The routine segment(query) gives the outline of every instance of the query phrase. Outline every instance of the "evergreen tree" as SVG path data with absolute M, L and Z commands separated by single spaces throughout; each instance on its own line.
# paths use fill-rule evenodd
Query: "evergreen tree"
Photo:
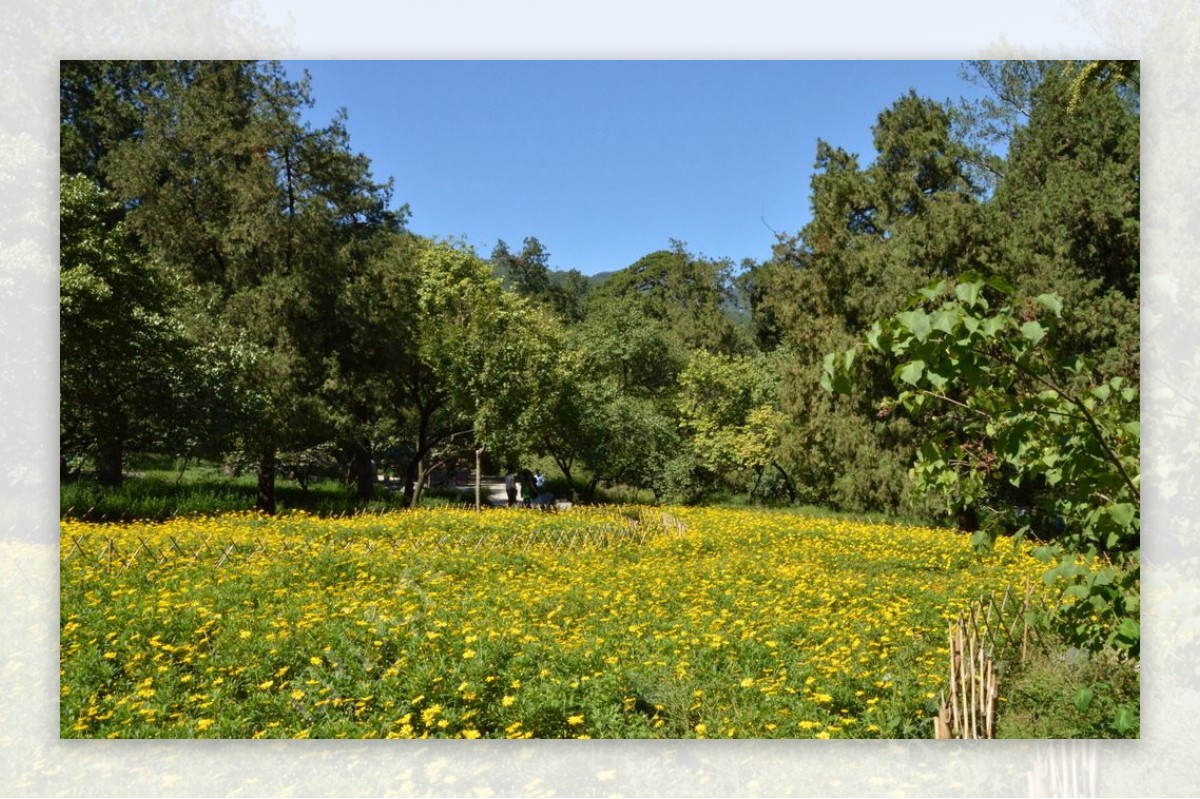
M 160 64 L 161 85 L 140 99 L 146 109 L 141 134 L 120 144 L 108 158 L 108 171 L 120 195 L 133 207 L 128 221 L 152 254 L 188 281 L 198 304 L 189 320 L 196 339 L 220 342 L 238 365 L 238 378 L 252 421 L 242 432 L 242 445 L 259 464 L 259 508 L 273 513 L 277 455 L 282 449 L 304 447 L 331 435 L 331 422 L 319 390 L 326 378 L 327 354 L 344 336 L 336 313 L 338 292 L 362 261 L 362 250 L 377 231 L 397 228 L 404 217 L 389 210 L 390 186 L 372 181 L 367 160 L 350 152 L 343 119 L 317 130 L 302 121 L 301 110 L 311 104 L 306 80 L 288 82 L 278 64 L 226 61 Z

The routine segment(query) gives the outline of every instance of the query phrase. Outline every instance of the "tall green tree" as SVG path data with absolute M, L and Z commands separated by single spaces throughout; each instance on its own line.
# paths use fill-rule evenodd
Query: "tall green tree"
M 150 252 L 189 282 L 198 301 L 192 334 L 199 339 L 219 342 L 234 354 L 251 421 L 242 432 L 242 445 L 259 465 L 259 508 L 273 513 L 277 456 L 281 449 L 303 446 L 330 435 L 330 421 L 318 391 L 325 377 L 327 352 L 345 336 L 336 316 L 338 292 L 362 262 L 360 250 L 378 231 L 397 228 L 404 216 L 389 209 L 390 185 L 373 181 L 366 159 L 351 152 L 342 118 L 316 129 L 302 120 L 302 110 L 311 104 L 306 80 L 289 81 L 278 64 L 224 61 L 220 62 L 175 62 L 161 66 L 162 84 L 142 98 L 146 110 L 141 135 L 123 142 L 110 155 L 108 171 L 120 195 L 133 207 L 128 221 Z
M 820 390 L 821 360 L 826 351 L 846 349 L 880 315 L 898 310 L 912 291 L 934 277 L 957 273 L 973 261 L 980 192 L 972 179 L 963 144 L 955 137 L 951 116 L 942 105 L 909 93 L 881 112 L 873 129 L 876 158 L 864 168 L 855 154 L 819 141 L 812 185 L 812 219 L 796 236 L 779 240 L 773 260 L 751 271 L 752 318 L 758 340 L 789 354 L 782 362 L 781 409 L 792 421 L 781 433 L 781 459 L 806 500 L 854 509 L 921 510 L 907 484 L 904 465 L 911 454 L 911 436 L 906 424 L 876 417 L 876 403 L 889 390 L 889 371 L 880 359 L 868 357 L 858 362 L 863 390 L 854 396 L 831 398 Z
M 88 176 L 63 174 L 60 183 L 60 442 L 63 458 L 86 454 L 95 460 L 100 483 L 113 486 L 122 480 L 125 454 L 130 446 L 159 446 L 185 422 L 173 411 L 179 407 L 191 353 L 172 311 L 177 298 L 177 285 L 139 252 L 120 221 L 115 222 L 117 202 Z
M 467 247 L 410 236 L 397 236 L 388 250 L 372 260 L 370 269 L 356 282 L 346 300 L 360 321 L 353 351 L 375 371 L 353 370 L 370 378 L 362 395 L 369 403 L 380 448 L 390 447 L 403 463 L 406 502 L 417 505 L 427 476 L 449 457 L 484 449 L 499 461 L 511 461 L 536 448 L 552 397 L 562 336 L 556 320 L 518 294 L 504 290 L 488 264 Z
M 94 60 L 65 60 L 60 63 L 60 170 L 65 173 L 87 175 L 103 189 L 111 189 L 106 160 L 121 143 L 138 135 L 144 122 L 145 110 L 144 98 L 157 86 L 161 64 L 150 61 Z M 119 212 L 125 210 L 118 204 L 113 210 Z
M 519 253 L 511 252 L 506 242 L 499 239 L 491 254 L 491 261 L 495 270 L 509 287 L 532 302 L 548 308 L 566 322 L 573 323 L 581 320 L 584 310 L 584 301 L 589 289 L 588 281 L 579 271 L 573 269 L 566 272 L 553 271 L 550 267 L 550 254 L 536 237 L 526 237 Z
M 1052 290 L 1064 299 L 1065 316 L 1060 326 L 1063 351 L 1095 358 L 1102 373 L 1136 380 L 1139 370 L 1140 256 L 1140 126 L 1136 86 L 1098 81 L 1079 87 L 1080 64 L 1058 63 L 1041 69 L 1040 82 L 1031 89 L 1028 121 L 1012 135 L 1005 174 L 988 206 L 985 274 L 1002 277 L 1018 295 L 1032 296 Z
M 693 256 L 682 242 L 674 241 L 670 250 L 662 250 L 646 255 L 630 266 L 611 275 L 592 295 L 589 301 L 588 317 L 615 307 L 628 309 L 653 322 L 676 338 L 685 350 L 702 349 L 730 354 L 748 352 L 752 346 L 747 333 L 736 324 L 728 311 L 733 291 L 732 263 Z
M 793 501 L 796 497 L 790 477 L 778 461 L 778 449 L 786 419 L 779 407 L 780 370 L 765 356 L 721 356 L 696 350 L 680 377 L 681 389 L 680 401 L 681 424 L 698 464 L 713 476 L 718 483 L 749 491 L 753 497 L 759 490 L 765 471 L 771 467 L 782 479 L 782 483 Z

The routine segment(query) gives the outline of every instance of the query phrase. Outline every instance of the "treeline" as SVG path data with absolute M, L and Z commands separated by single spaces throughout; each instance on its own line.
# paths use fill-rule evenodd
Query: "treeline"
M 368 158 L 352 150 L 342 116 L 319 128 L 304 121 L 310 87 L 271 62 L 85 62 L 61 64 L 61 443 L 65 475 L 83 465 L 105 485 L 120 482 L 130 451 L 239 462 L 258 473 L 258 507 L 273 513 L 279 475 L 301 477 L 312 462 L 335 462 L 351 490 L 368 498 L 380 467 L 403 475 L 406 501 L 416 504 L 427 474 L 451 458 L 472 464 L 479 450 L 500 470 L 531 456 L 550 457 L 585 496 L 607 481 L 650 490 L 660 501 L 695 502 L 737 491 L 765 500 L 914 515 L 957 514 L 963 526 L 978 526 L 980 514 L 1033 505 L 1053 484 L 1014 483 L 999 473 L 967 503 L 949 503 L 909 474 L 926 436 L 927 415 L 896 408 L 896 354 L 859 346 L 874 324 L 910 307 L 910 299 L 930 282 L 980 276 L 1015 299 L 1052 294 L 1062 299 L 1055 353 L 1090 360 L 1073 380 L 1097 386 L 1116 376 L 1138 385 L 1139 239 L 1139 122 L 1137 65 L 1128 63 L 980 62 L 964 66 L 967 78 L 991 88 L 990 99 L 968 104 L 903 95 L 877 116 L 871 159 L 819 141 L 811 182 L 812 221 L 793 234 L 780 236 L 769 261 L 739 264 L 694 254 L 679 241 L 597 281 L 551 268 L 551 256 L 533 235 L 517 250 L 502 242 L 486 257 L 457 242 L 425 239 L 406 230 L 407 207 L 393 204 L 393 185 L 373 177 Z M 858 346 L 852 393 L 830 393 L 826 355 Z M 970 443 L 986 463 L 987 434 Z

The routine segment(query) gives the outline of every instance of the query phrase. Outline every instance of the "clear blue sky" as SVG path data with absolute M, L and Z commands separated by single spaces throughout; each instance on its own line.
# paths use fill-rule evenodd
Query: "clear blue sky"
M 316 107 L 311 118 L 315 125 L 329 120 L 340 106 L 347 110 L 352 149 L 370 157 L 376 179 L 395 178 L 395 204 L 409 203 L 412 231 L 423 235 L 464 238 L 486 257 L 500 238 L 516 251 L 526 236 L 537 236 L 549 253 L 552 268 L 593 273 L 624 268 L 646 254 L 681 239 L 692 252 L 714 258 L 762 260 L 770 255 L 775 233 L 797 232 L 809 217 L 809 184 L 818 138 L 859 154 L 863 166 L 874 158 L 870 129 L 879 113 L 910 89 L 936 100 L 979 95 L 976 88 L 959 77 L 959 61 L 287 61 L 289 76 L 309 70 Z

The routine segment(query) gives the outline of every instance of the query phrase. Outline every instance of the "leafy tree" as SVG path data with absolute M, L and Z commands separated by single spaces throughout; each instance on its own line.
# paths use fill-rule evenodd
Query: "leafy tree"
M 793 475 L 805 500 L 858 510 L 923 511 L 923 505 L 907 486 L 903 467 L 913 451 L 907 423 L 876 418 L 873 401 L 889 390 L 888 371 L 880 359 L 866 358 L 857 362 L 863 392 L 847 398 L 824 397 L 819 387 L 821 358 L 828 351 L 846 349 L 877 318 L 901 308 L 907 295 L 933 277 L 955 273 L 971 261 L 977 229 L 978 191 L 970 176 L 962 144 L 954 137 L 951 117 L 941 105 L 908 93 L 879 115 L 873 130 L 877 157 L 864 169 L 856 155 L 819 141 L 812 185 L 813 219 L 794 237 L 781 237 L 771 261 L 750 271 L 752 318 L 758 340 L 786 356 L 781 362 L 780 408 L 791 422 L 780 434 L 780 463 Z
M 690 479 L 678 479 L 673 470 L 681 459 L 684 464 L 690 464 L 690 458 L 682 446 L 677 419 L 653 399 L 615 392 L 603 396 L 604 387 L 594 394 L 599 401 L 593 410 L 607 434 L 607 440 L 603 446 L 590 451 L 587 463 L 591 476 L 586 490 L 589 496 L 594 496 L 598 484 L 603 481 L 651 490 L 659 500 L 672 501 L 686 500 L 691 490 Z
M 519 294 L 533 298 L 548 298 L 551 292 L 551 285 L 549 263 L 549 254 L 539 240 L 535 237 L 528 237 L 524 239 L 522 250 L 516 254 L 510 252 L 507 244 L 502 240 L 498 241 L 491 255 L 491 260 Z
M 600 463 L 610 445 L 610 431 L 606 426 L 603 410 L 618 396 L 614 384 L 591 378 L 586 370 L 584 353 L 564 342 L 564 346 L 559 350 L 553 367 L 546 375 L 545 415 L 538 423 L 539 436 L 534 446 L 537 452 L 551 456 L 571 487 L 573 501 L 578 499 L 575 478 L 576 464 L 590 464 L 593 468 Z M 594 493 L 595 483 L 589 490 Z
M 678 374 L 686 362 L 687 351 L 676 333 L 649 313 L 640 298 L 597 295 L 589 303 L 588 313 L 584 320 L 572 329 L 573 344 L 583 353 L 584 368 L 593 379 L 606 379 L 622 392 L 647 398 L 662 395 L 675 389 Z
M 1053 565 L 1046 580 L 1063 579 L 1065 589 L 1058 620 L 1069 642 L 1095 650 L 1107 645 L 1136 658 L 1139 652 L 1140 518 L 1138 390 L 1122 377 L 1104 378 L 1079 356 L 1061 357 L 1058 347 L 1063 300 L 1051 292 L 1026 300 L 1014 298 L 1003 281 L 967 275 L 957 282 L 942 281 L 920 291 L 907 309 L 873 326 L 866 339 L 870 347 L 899 361 L 892 376 L 899 392 L 882 404 L 887 413 L 897 406 L 919 418 L 924 434 L 912 473 L 924 489 L 941 494 L 949 509 L 987 514 L 974 540 L 984 546 L 1004 527 L 1042 540 L 1038 554 Z M 829 389 L 850 390 L 849 371 L 856 350 L 826 357 L 823 382 Z M 1024 501 L 1021 506 L 995 505 L 1006 501 L 1008 486 L 1015 487 Z
M 584 310 L 584 301 L 589 289 L 589 281 L 577 270 L 562 272 L 551 270 L 549 264 L 549 254 L 537 237 L 526 237 L 520 252 L 515 254 L 510 251 L 505 241 L 499 240 L 492 251 L 491 260 L 496 271 L 509 287 L 532 302 L 549 308 L 564 321 L 572 323 L 581 320 Z
M 125 453 L 130 445 L 161 446 L 188 425 L 187 414 L 201 407 L 193 390 L 192 402 L 184 399 L 199 378 L 199 370 L 188 370 L 193 355 L 172 312 L 178 293 L 177 285 L 138 252 L 121 222 L 112 222 L 117 203 L 88 176 L 63 174 L 60 180 L 60 425 L 63 456 L 86 453 L 95 459 L 100 483 L 113 486 L 122 480 Z
M 160 66 L 161 84 L 140 99 L 146 108 L 141 134 L 120 144 L 106 161 L 112 181 L 131 208 L 129 224 L 153 254 L 191 284 L 198 306 L 192 335 L 238 353 L 239 381 L 253 421 L 242 430 L 243 445 L 259 463 L 259 508 L 273 512 L 276 459 L 280 449 L 303 449 L 330 435 L 330 420 L 318 391 L 325 378 L 326 354 L 344 335 L 335 312 L 339 290 L 363 261 L 362 249 L 378 231 L 397 228 L 406 213 L 389 211 L 390 185 L 373 182 L 366 159 L 350 152 L 342 118 L 318 130 L 300 120 L 300 109 L 311 104 L 306 80 L 289 82 L 277 64 L 225 61 L 221 62 L 174 62 Z
M 112 188 L 107 173 L 107 159 L 121 143 L 138 135 L 141 130 L 145 113 L 144 97 L 158 85 L 159 64 L 149 61 L 63 60 L 60 64 L 60 169 L 63 173 L 87 175 L 103 189 Z M 125 209 L 118 205 L 111 209 L 119 213 Z
M 374 363 L 375 371 L 353 370 L 355 374 L 371 375 L 364 399 L 369 399 L 376 433 L 403 454 L 406 502 L 416 505 L 428 474 L 448 457 L 485 449 L 499 460 L 513 460 L 538 446 L 539 432 L 547 417 L 560 337 L 555 321 L 514 293 L 504 291 L 487 263 L 465 247 L 402 235 L 373 262 L 346 300 L 360 318 L 354 340 L 358 359 Z
M 684 244 L 676 241 L 670 250 L 658 251 L 645 256 L 627 268 L 611 275 L 593 294 L 589 302 L 588 317 L 593 315 L 593 305 L 600 309 L 625 308 L 655 323 L 678 340 L 685 350 L 703 349 L 726 353 L 748 352 L 751 345 L 745 332 L 736 325 L 726 309 L 732 298 L 732 265 L 728 262 L 695 257 L 687 251 Z
M 749 489 L 752 496 L 758 489 L 765 470 L 771 466 L 781 475 L 794 500 L 795 493 L 788 475 L 778 463 L 777 451 L 786 419 L 779 409 L 779 372 L 765 357 L 736 356 L 724 357 L 697 350 L 680 376 L 681 389 L 680 402 L 681 422 L 698 465 L 725 483 Z
M 1139 371 L 1140 239 L 1140 147 L 1136 96 L 1129 89 L 1099 83 L 1078 94 L 1075 64 L 1061 63 L 1042 67 L 1040 82 L 1030 90 L 1031 106 L 1027 123 L 1012 135 L 1005 178 L 998 184 L 985 224 L 983 274 L 1000 276 L 1021 296 L 1053 291 L 1062 296 L 1066 315 L 1061 324 L 1059 345 L 1064 352 L 1092 356 L 1102 373 L 1136 380 Z

